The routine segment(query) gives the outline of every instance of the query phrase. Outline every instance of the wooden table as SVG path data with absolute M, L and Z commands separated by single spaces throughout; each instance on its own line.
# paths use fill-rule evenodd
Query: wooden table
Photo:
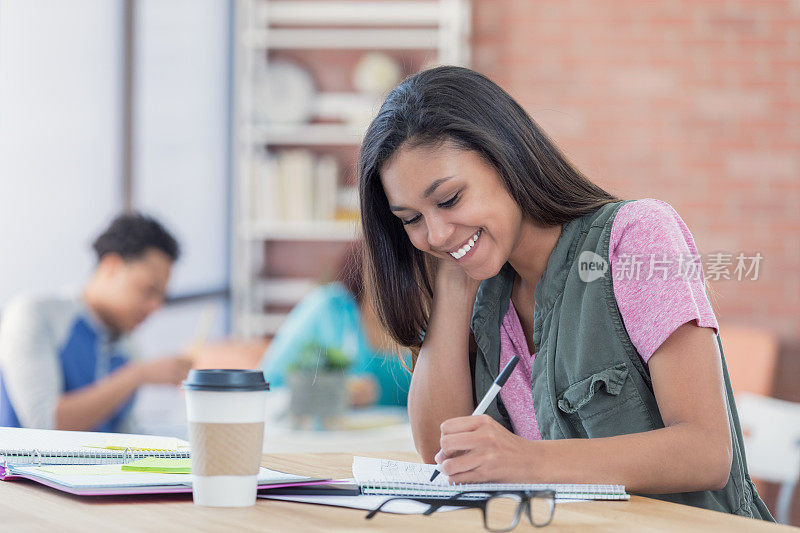
M 455 532 L 460 533 L 484 531 L 480 511 L 475 509 L 458 510 L 429 516 L 380 514 L 370 521 L 365 520 L 366 511 L 260 499 L 254 507 L 242 509 L 205 508 L 194 506 L 189 495 L 94 498 L 70 496 L 29 481 L 0 482 L 0 529 L 11 532 L 26 531 L 75 532 L 142 531 L 316 531 L 335 532 L 365 529 L 402 532 L 417 531 Z M 572 531 L 591 529 L 595 531 L 720 531 L 797 531 L 799 529 L 635 496 L 628 502 L 578 502 L 557 505 L 554 522 L 541 532 Z M 350 477 L 352 454 L 281 454 L 264 456 L 262 465 L 280 470 L 326 478 Z M 415 453 L 363 454 L 405 460 L 419 460 Z M 535 531 L 526 521 L 521 521 L 515 532 Z

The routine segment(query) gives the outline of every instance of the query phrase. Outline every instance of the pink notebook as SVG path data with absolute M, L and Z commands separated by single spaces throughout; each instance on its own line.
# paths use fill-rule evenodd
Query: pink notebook
M 147 457 L 183 459 L 191 457 L 187 442 L 171 437 L 13 428 L 0 427 L 0 480 L 28 479 L 71 494 L 92 496 L 107 495 L 186 493 L 191 491 L 191 474 L 165 474 L 146 472 L 122 472 L 121 464 Z M 329 481 L 286 473 L 261 467 L 258 478 L 259 488 L 267 488 L 319 484 Z
M 7 481 L 22 479 L 28 479 L 67 493 L 84 496 L 151 494 L 191 493 L 191 474 L 181 474 L 122 473 L 118 475 L 105 473 L 72 475 L 64 473 L 65 468 L 82 468 L 87 472 L 94 466 L 112 466 L 110 465 L 7 465 L 0 465 L 0 480 Z M 332 482 L 330 480 L 310 478 L 282 472 L 261 467 L 258 479 L 260 489 L 312 485 Z

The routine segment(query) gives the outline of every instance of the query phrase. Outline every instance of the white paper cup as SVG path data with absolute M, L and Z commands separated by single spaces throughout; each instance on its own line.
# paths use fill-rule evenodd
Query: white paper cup
M 242 507 L 255 505 L 257 493 L 257 479 L 263 442 L 266 393 L 269 387 L 264 381 L 263 372 L 240 370 L 192 370 L 183 385 L 186 392 L 187 416 L 191 449 L 193 500 L 196 505 L 219 507 Z

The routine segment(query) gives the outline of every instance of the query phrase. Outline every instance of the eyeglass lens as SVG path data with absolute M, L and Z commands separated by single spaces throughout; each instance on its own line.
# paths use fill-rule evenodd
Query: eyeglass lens
M 539 527 L 548 525 L 552 519 L 555 507 L 555 500 L 553 494 L 540 494 L 529 497 L 529 503 L 527 511 L 529 520 L 532 525 Z
M 503 494 L 493 496 L 487 500 L 485 511 L 485 524 L 487 529 L 498 532 L 512 529 L 519 522 L 521 496 L 513 494 Z
M 527 517 L 531 524 L 537 527 L 547 526 L 551 522 L 554 512 L 555 502 L 552 494 L 535 494 L 530 496 L 527 501 L 527 505 L 524 504 L 522 496 L 515 494 L 500 494 L 491 496 L 486 502 L 485 515 L 485 527 L 489 530 L 495 532 L 509 531 L 515 528 L 519 521 L 520 515 L 524 506 Z

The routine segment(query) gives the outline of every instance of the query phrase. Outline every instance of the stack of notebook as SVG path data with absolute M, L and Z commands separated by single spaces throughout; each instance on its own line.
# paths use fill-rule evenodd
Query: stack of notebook
M 191 492 L 191 475 L 187 473 L 169 473 L 177 470 L 169 466 L 178 460 L 190 459 L 189 443 L 176 438 L 136 435 L 9 428 L 0 428 L 0 481 L 27 478 L 59 490 L 79 495 L 112 495 L 172 493 Z M 318 483 L 322 480 L 290 474 L 261 467 L 258 476 L 259 488 L 280 487 Z M 151 460 L 149 467 L 136 470 L 123 469 L 123 466 L 147 458 Z

